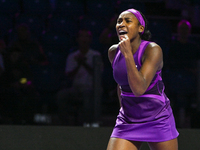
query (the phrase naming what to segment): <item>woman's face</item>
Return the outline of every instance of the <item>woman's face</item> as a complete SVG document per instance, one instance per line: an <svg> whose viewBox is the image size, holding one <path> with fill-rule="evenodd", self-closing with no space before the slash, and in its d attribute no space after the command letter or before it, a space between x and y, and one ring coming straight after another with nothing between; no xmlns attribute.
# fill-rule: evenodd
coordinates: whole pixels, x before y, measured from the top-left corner
<svg viewBox="0 0 200 150"><path fill-rule="evenodd" d="M125 11L126 12L122 12L119 16L117 20L116 29L118 36L119 40L121 41L122 38L126 35L128 36L130 40L132 40L139 36L139 32L142 32L143 31L141 27L143 26L139 25L139 22L135 16L131 12Z"/></svg>
<svg viewBox="0 0 200 150"><path fill-rule="evenodd" d="M79 31L78 37L77 40L80 47L89 47L91 43L92 37L91 33L88 31L82 30L84 31Z"/></svg>

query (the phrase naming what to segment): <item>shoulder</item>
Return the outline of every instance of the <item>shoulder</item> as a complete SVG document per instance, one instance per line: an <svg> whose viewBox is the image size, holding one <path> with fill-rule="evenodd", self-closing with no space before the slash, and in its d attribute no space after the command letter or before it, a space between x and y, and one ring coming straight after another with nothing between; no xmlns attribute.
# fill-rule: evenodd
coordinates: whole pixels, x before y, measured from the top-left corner
<svg viewBox="0 0 200 150"><path fill-rule="evenodd" d="M108 54L113 54L114 52L114 55L118 47L118 44L115 44L111 46L108 50Z"/></svg>
<svg viewBox="0 0 200 150"><path fill-rule="evenodd" d="M153 47L151 48L156 47L160 47L157 43L153 42L149 42L148 46L146 47Z"/></svg>
<svg viewBox="0 0 200 150"><path fill-rule="evenodd" d="M108 56L111 63L112 63L116 53L117 47L118 49L118 44L115 44L111 46L108 50Z"/></svg>
<svg viewBox="0 0 200 150"><path fill-rule="evenodd" d="M67 57L68 59L71 58L72 58L79 53L79 50L75 50L77 51L70 52Z"/></svg>
<svg viewBox="0 0 200 150"><path fill-rule="evenodd" d="M147 46L145 50L145 54L152 53L150 54L154 53L158 53L162 54L162 50L160 46L156 43L154 42L150 42Z"/></svg>
<svg viewBox="0 0 200 150"><path fill-rule="evenodd" d="M101 55L99 51L93 49L89 49L88 53L94 55Z"/></svg>
<svg viewBox="0 0 200 150"><path fill-rule="evenodd" d="M112 51L117 49L118 45L119 44L116 44L112 45L109 49L109 51Z"/></svg>
<svg viewBox="0 0 200 150"><path fill-rule="evenodd" d="M161 47L157 44L153 42L150 42L146 48L143 56L142 61L144 62L145 60L149 62L153 62L159 66L158 69L159 67L159 71L163 66L163 53Z"/></svg>

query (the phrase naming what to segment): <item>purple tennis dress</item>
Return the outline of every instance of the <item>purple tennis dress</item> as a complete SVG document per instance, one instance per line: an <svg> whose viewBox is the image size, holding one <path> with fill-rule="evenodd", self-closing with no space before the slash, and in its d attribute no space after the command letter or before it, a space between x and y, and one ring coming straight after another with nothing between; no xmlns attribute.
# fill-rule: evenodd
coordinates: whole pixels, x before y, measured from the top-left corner
<svg viewBox="0 0 200 150"><path fill-rule="evenodd" d="M161 75L161 70L157 71L156 74L147 90L143 95L139 97L135 97L130 88L128 83L127 72L124 56L123 56L118 47L113 63L113 75L116 82L120 85L121 91L121 104L122 106L117 117L116 123L112 133L111 137L120 138L134 141L155 142L160 142L170 140L176 138L179 134L176 128L174 118L170 104L170 102L164 92L164 86ZM150 42L142 40L140 45L134 56L135 63L138 70L140 70L142 63L142 56L144 52L146 47Z"/></svg>

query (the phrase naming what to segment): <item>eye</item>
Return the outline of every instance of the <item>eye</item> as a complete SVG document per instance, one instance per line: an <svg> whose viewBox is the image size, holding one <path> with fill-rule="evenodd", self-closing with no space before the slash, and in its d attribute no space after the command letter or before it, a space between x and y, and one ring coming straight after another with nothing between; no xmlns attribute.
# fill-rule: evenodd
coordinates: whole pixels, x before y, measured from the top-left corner
<svg viewBox="0 0 200 150"><path fill-rule="evenodd" d="M117 22L118 24L122 22L122 19L121 18L117 20Z"/></svg>
<svg viewBox="0 0 200 150"><path fill-rule="evenodd" d="M132 21L130 19L126 19L127 24L128 23Z"/></svg>

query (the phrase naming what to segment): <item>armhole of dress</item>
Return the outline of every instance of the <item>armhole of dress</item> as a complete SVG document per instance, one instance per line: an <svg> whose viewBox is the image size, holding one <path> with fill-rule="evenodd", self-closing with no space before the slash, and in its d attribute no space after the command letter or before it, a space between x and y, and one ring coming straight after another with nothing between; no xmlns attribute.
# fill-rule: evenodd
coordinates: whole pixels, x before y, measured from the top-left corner
<svg viewBox="0 0 200 150"><path fill-rule="evenodd" d="M114 64L116 60L116 59L119 54L120 51L118 46L116 50L115 56L112 63L112 69Z"/></svg>
<svg viewBox="0 0 200 150"><path fill-rule="evenodd" d="M144 44L144 46L142 50L140 52L139 50L138 58L138 62L141 67L142 65L142 56L146 48L150 42L149 41L145 41Z"/></svg>

